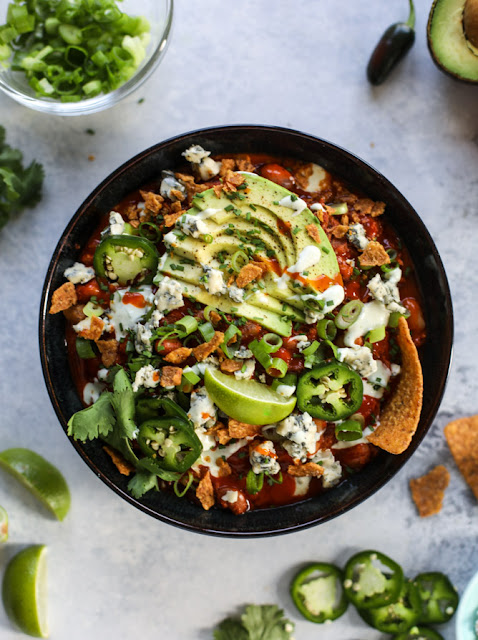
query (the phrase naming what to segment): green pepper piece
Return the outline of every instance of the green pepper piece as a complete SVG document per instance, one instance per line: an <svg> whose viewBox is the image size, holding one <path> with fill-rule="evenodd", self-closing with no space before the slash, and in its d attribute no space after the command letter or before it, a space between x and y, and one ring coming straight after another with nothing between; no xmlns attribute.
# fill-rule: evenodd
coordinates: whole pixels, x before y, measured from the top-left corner
<svg viewBox="0 0 478 640"><path fill-rule="evenodd" d="M157 249L150 241L145 238L137 236L124 234L106 236L97 247L94 256L93 265L97 275L122 285L133 283L151 283L157 270L159 257Z"/></svg>
<svg viewBox="0 0 478 640"><path fill-rule="evenodd" d="M393 634L402 633L407 631L418 622L420 615L420 601L417 588L411 580L405 580L396 602L390 603L383 606L371 609L359 609L358 611L363 620L371 626L380 631Z"/></svg>
<svg viewBox="0 0 478 640"><path fill-rule="evenodd" d="M159 418L167 416L180 418L186 422L190 422L186 412L177 404L172 400L168 398L157 398L142 398L137 401L136 406L136 421L138 425L141 425L144 421L155 418Z"/></svg>
<svg viewBox="0 0 478 640"><path fill-rule="evenodd" d="M147 420L141 425L137 441L143 453L154 460L159 469L183 473L189 469L199 456L202 450L201 442L188 422L176 417L167 417Z"/></svg>
<svg viewBox="0 0 478 640"><path fill-rule="evenodd" d="M359 609L369 609L393 603L398 599L404 581L402 568L386 555L376 551L369 550L357 553L348 560L344 572L344 589L349 600Z"/></svg>
<svg viewBox="0 0 478 640"><path fill-rule="evenodd" d="M448 621L454 614L457 608L459 599L458 593L446 575L440 572L428 572L417 575L414 581L417 588L421 603L422 612L420 616L420 622L427 624L430 623L443 623Z"/></svg>
<svg viewBox="0 0 478 640"><path fill-rule="evenodd" d="M342 588L343 574L341 570L333 564L325 563L313 563L301 570L292 581L290 589L291 595L295 605L305 618L311 622L320 623L337 619L345 612L348 606L348 601Z"/></svg>
<svg viewBox="0 0 478 640"><path fill-rule="evenodd" d="M85 338L77 337L76 340L76 349L78 356L82 359L90 359L98 357L93 348L94 342Z"/></svg>
<svg viewBox="0 0 478 640"><path fill-rule="evenodd" d="M444 640L442 635L436 631L430 628L419 626L421 627L415 626L405 632L397 635L393 637L393 640Z"/></svg>
<svg viewBox="0 0 478 640"><path fill-rule="evenodd" d="M317 366L300 377L297 388L297 406L303 412L307 412L313 417L331 422L347 418L360 408L363 398L363 385L360 375L344 364L334 360Z"/></svg>

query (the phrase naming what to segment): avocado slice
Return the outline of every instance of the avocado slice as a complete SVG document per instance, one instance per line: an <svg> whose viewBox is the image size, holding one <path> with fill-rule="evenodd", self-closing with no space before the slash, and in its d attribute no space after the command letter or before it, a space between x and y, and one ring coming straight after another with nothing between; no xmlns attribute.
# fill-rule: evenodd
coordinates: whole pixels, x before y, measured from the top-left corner
<svg viewBox="0 0 478 640"><path fill-rule="evenodd" d="M341 282L340 272L335 254L317 218L296 195L284 188L262 177L247 173L245 177L245 188L234 193L216 195L213 188L196 195L186 215L181 217L173 230L165 236L165 243L171 253L161 266L160 271L188 284L185 294L218 309L255 320L267 328L282 335L291 335L291 321L305 321L303 295L316 293ZM236 302L227 295L211 295L203 285L204 267L222 268L225 283L232 273L231 258L237 252L246 253L250 259L264 261L270 268L261 280L261 290L254 282L244 287L244 301ZM186 268L178 268L181 261L189 263ZM195 229L185 227L192 221ZM315 230L311 236L311 224Z"/></svg>
<svg viewBox="0 0 478 640"><path fill-rule="evenodd" d="M456 79L470 83L478 83L478 0L435 0L430 12L427 30L427 37L429 49L434 61L439 68Z"/></svg>

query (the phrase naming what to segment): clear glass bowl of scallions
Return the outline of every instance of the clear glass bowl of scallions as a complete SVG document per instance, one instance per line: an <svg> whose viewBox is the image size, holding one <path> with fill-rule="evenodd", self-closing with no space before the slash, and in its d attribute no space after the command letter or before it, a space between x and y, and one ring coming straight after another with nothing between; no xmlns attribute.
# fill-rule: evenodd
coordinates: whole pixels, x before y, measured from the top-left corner
<svg viewBox="0 0 478 640"><path fill-rule="evenodd" d="M0 15L0 89L16 101L35 110L61 115L81 115L99 111L114 105L139 87L152 73L164 55L170 35L173 13L173 0L18 0L8 3L5 15Z"/></svg>

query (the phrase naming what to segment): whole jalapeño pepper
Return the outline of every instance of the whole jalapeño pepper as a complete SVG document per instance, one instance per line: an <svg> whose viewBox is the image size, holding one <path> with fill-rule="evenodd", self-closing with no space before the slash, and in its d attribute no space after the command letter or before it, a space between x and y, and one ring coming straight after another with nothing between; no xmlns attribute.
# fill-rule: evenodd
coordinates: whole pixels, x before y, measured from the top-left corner
<svg viewBox="0 0 478 640"><path fill-rule="evenodd" d="M372 85L378 85L382 83L392 70L407 53L414 43L415 37L415 12L413 0L409 0L410 8L409 16L407 22L401 22L393 24L386 30L376 46L369 60L367 68L367 78Z"/></svg>

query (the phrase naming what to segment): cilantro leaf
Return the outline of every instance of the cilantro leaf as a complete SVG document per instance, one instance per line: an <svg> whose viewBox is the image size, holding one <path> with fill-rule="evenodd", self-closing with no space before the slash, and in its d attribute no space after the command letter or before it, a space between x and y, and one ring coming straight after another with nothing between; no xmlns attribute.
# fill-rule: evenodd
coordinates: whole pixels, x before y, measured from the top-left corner
<svg viewBox="0 0 478 640"><path fill-rule="evenodd" d="M294 626L288 619L284 617L284 611L275 605L248 605L241 618L243 626L249 633L249 640L290 640Z"/></svg>
<svg viewBox="0 0 478 640"><path fill-rule="evenodd" d="M137 473L129 480L128 485L128 489L135 498L139 498L152 489L158 489L158 482L156 476L146 471L137 471Z"/></svg>
<svg viewBox="0 0 478 640"><path fill-rule="evenodd" d="M77 412L72 416L68 422L68 435L83 442L87 440L92 440L101 436L107 436L112 430L115 423L115 419L111 403L111 393L107 392L103 392L96 402L87 408Z"/></svg>
<svg viewBox="0 0 478 640"><path fill-rule="evenodd" d="M118 435L131 439L136 437L137 429L135 422L135 408L134 395L131 383L125 371L121 368L115 375L113 386L113 393L111 403L116 414L117 422Z"/></svg>
<svg viewBox="0 0 478 640"><path fill-rule="evenodd" d="M26 207L33 207L40 201L42 194L42 187L44 176L43 166L34 160L26 169L22 165L23 157L21 151L13 148L5 143L5 128L0 125L0 229L7 223L13 213L19 212Z"/></svg>
<svg viewBox="0 0 478 640"><path fill-rule="evenodd" d="M124 458L136 466L138 462L138 458L133 451L130 441L125 437L118 433L118 429L114 428L106 435L101 436L104 441L113 448L120 452Z"/></svg>
<svg viewBox="0 0 478 640"><path fill-rule="evenodd" d="M157 463L153 460L149 458L144 458L138 461L137 468L141 470L145 470L157 476L163 480L168 481L175 481L180 479L182 474L177 472L172 471L164 470L158 467Z"/></svg>
<svg viewBox="0 0 478 640"><path fill-rule="evenodd" d="M227 618L220 623L214 632L214 640L249 640L249 635L245 628L242 625L240 621L232 618Z"/></svg>

